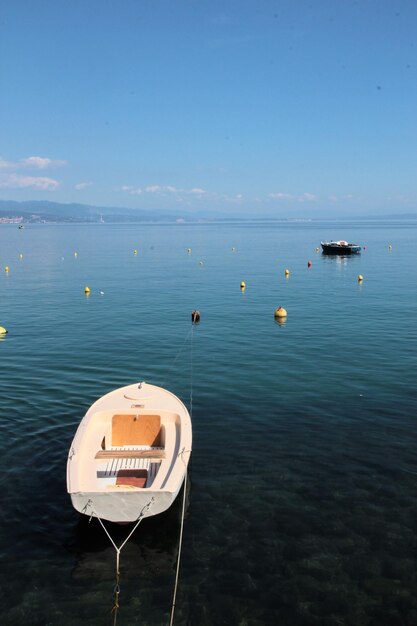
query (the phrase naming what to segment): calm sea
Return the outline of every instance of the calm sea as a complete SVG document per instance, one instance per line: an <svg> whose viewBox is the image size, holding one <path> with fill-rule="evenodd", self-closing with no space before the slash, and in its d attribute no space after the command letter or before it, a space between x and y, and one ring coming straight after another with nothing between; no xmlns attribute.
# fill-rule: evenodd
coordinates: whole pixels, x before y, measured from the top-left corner
<svg viewBox="0 0 417 626"><path fill-rule="evenodd" d="M191 464L175 624L198 626L324 625L415 626L417 622L417 357L417 222L399 222L175 225L50 225L0 228L0 324L10 331L0 341L0 420L1 534L0 624L5 625L67 626L112 624L115 552L98 522L79 519L66 493L66 455L79 421L93 400L114 388L142 380L168 387L192 407L194 445ZM167 514L145 520L122 552L119 625L158 626L169 622L180 526L181 498ZM350 258L328 258L315 250L323 238L349 239L366 247L361 254ZM276 324L273 312L280 305L288 310L286 323ZM190 315L195 307L201 311L201 323L191 332ZM119 542L127 528L110 529Z"/></svg>

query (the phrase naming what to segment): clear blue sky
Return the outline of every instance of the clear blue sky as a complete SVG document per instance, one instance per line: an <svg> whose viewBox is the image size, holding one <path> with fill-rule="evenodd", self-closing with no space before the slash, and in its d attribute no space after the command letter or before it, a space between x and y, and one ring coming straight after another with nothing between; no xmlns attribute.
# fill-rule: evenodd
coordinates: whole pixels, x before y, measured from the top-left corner
<svg viewBox="0 0 417 626"><path fill-rule="evenodd" d="M2 0L0 18L0 199L70 202L211 214L301 217L417 212L417 0L235 0Z"/></svg>

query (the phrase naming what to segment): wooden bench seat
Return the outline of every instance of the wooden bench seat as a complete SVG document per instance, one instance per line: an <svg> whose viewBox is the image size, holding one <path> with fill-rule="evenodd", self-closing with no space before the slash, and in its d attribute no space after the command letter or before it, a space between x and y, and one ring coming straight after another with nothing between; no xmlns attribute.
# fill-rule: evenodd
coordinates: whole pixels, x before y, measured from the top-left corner
<svg viewBox="0 0 417 626"><path fill-rule="evenodd" d="M135 459L139 458L154 459L164 459L166 456L164 450L138 450L101 450L96 453L95 459L105 459L130 458Z"/></svg>

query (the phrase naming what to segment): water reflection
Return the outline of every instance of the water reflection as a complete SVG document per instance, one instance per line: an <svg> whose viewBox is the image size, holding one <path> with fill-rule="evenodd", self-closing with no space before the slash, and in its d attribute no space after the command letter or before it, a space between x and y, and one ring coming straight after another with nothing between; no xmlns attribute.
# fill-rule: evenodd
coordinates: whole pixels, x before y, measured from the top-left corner
<svg viewBox="0 0 417 626"><path fill-rule="evenodd" d="M356 262L361 259L359 254L335 255L331 255L322 253L321 257L323 261L329 263L333 263L342 268L346 267L348 262L352 263Z"/></svg>
<svg viewBox="0 0 417 626"><path fill-rule="evenodd" d="M279 326L284 326L287 322L287 317L276 317L275 315L274 320L276 325L277 324Z"/></svg>

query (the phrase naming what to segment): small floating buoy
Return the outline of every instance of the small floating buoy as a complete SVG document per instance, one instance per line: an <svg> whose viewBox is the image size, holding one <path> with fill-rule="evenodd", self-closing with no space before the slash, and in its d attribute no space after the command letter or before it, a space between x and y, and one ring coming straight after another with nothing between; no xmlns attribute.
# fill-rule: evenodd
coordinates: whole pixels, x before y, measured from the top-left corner
<svg viewBox="0 0 417 626"><path fill-rule="evenodd" d="M359 283L363 282L363 276L359 274L358 277L358 281Z"/></svg>
<svg viewBox="0 0 417 626"><path fill-rule="evenodd" d="M7 334L8 330L1 326L0 327L0 335L2 335Z"/></svg>
<svg viewBox="0 0 417 626"><path fill-rule="evenodd" d="M90 289L87 285L84 289L84 293L88 295L89 293L90 295Z"/></svg>
<svg viewBox="0 0 417 626"><path fill-rule="evenodd" d="M246 286L245 282L243 280L240 284L240 288L242 291L245 290Z"/></svg>
<svg viewBox="0 0 417 626"><path fill-rule="evenodd" d="M388 248L391 252L392 249L392 245L390 244Z"/></svg>
<svg viewBox="0 0 417 626"><path fill-rule="evenodd" d="M136 248L134 251L134 255L137 255L138 254L138 250Z"/></svg>
<svg viewBox="0 0 417 626"><path fill-rule="evenodd" d="M193 312L192 310L191 318L192 324L196 324L200 322L200 313L198 310L194 310Z"/></svg>
<svg viewBox="0 0 417 626"><path fill-rule="evenodd" d="M277 318L283 318L287 317L287 313L286 309L280 306L275 311L274 316Z"/></svg>
<svg viewBox="0 0 417 626"><path fill-rule="evenodd" d="M191 248L188 248L187 250L188 254L191 254Z"/></svg>
<svg viewBox="0 0 417 626"><path fill-rule="evenodd" d="M235 252L235 247L232 247L231 251L232 249L232 252Z"/></svg>
<svg viewBox="0 0 417 626"><path fill-rule="evenodd" d="M19 258L22 259L23 259L23 255L24 254L20 253Z"/></svg>
<svg viewBox="0 0 417 626"><path fill-rule="evenodd" d="M104 295L104 292L102 291L100 291L100 295Z"/></svg>
<svg viewBox="0 0 417 626"><path fill-rule="evenodd" d="M309 260L307 264L308 268L311 268L312 264L311 260L310 262Z"/></svg>
<svg viewBox="0 0 417 626"><path fill-rule="evenodd" d="M75 251L74 253L74 257L77 257L78 256L78 252Z"/></svg>
<svg viewBox="0 0 417 626"><path fill-rule="evenodd" d="M319 250L319 247L316 247L316 251L318 254Z"/></svg>
<svg viewBox="0 0 417 626"><path fill-rule="evenodd" d="M290 273L291 272L287 269L285 269L285 276L288 277L289 277Z"/></svg>
<svg viewBox="0 0 417 626"><path fill-rule="evenodd" d="M7 265L5 268L5 272L8 273L9 272L9 268Z"/></svg>
<svg viewBox="0 0 417 626"><path fill-rule="evenodd" d="M202 260L200 260L199 263L200 267L201 266L204 264Z"/></svg>

